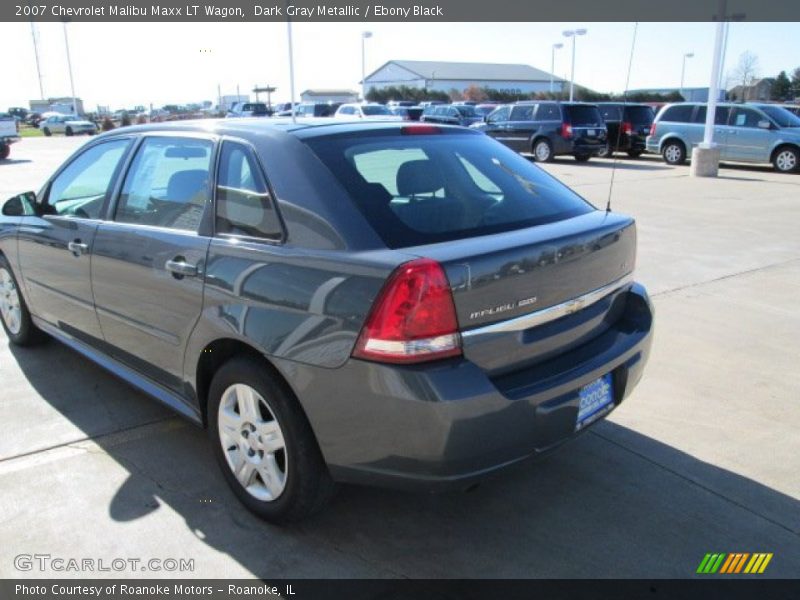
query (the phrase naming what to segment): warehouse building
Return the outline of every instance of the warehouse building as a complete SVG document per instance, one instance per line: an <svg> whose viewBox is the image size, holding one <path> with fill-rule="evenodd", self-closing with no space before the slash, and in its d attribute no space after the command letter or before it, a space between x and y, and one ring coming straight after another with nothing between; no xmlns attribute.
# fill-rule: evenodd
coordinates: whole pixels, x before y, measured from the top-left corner
<svg viewBox="0 0 800 600"><path fill-rule="evenodd" d="M365 78L365 90L404 86L446 92L454 89L461 92L472 86L485 87L513 94L526 94L549 91L552 77L555 92L560 92L566 84L565 80L549 73L524 64L469 63L434 61L390 60Z"/></svg>

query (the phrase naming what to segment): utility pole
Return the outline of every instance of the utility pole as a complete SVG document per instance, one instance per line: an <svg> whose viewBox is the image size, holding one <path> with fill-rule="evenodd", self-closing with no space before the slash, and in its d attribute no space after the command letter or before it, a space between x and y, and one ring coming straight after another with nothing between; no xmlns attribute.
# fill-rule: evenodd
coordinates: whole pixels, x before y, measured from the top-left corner
<svg viewBox="0 0 800 600"><path fill-rule="evenodd" d="M41 70L39 53L38 46L38 40L36 27L33 21L31 21L31 32L33 43L36 66L38 78L39 87L40 91L40 99L44 99L43 84L42 74Z"/></svg>
<svg viewBox="0 0 800 600"><path fill-rule="evenodd" d="M65 44L66 54L72 99L73 113L76 117L78 116L77 101L75 94L74 83L72 69L68 36L67 29L67 23L66 19L63 23L63 29Z"/></svg>

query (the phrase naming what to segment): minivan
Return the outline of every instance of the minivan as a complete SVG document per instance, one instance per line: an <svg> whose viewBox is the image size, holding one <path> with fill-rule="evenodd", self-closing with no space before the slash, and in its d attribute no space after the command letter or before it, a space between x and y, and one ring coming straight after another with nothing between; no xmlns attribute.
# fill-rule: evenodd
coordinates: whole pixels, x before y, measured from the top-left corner
<svg viewBox="0 0 800 600"><path fill-rule="evenodd" d="M745 104L721 103L716 106L714 141L719 146L721 160L755 163L771 163L777 171L787 173L796 172L800 163L800 118L783 108L773 104L749 103ZM707 107L705 103L678 103L665 105L656 117L646 143L648 152L661 154L666 163L674 165L682 164L691 157L693 147L703 141Z"/></svg>
<svg viewBox="0 0 800 600"><path fill-rule="evenodd" d="M555 102L551 101L539 102L526 101L500 107L485 117L485 123L476 127L517 152L532 153L536 162L549 162L557 155L572 155L578 162L585 162L605 149L607 142L606 126L597 105L577 102Z"/></svg>
<svg viewBox="0 0 800 600"><path fill-rule="evenodd" d="M604 157L611 157L614 152L624 152L634 159L646 151L646 139L655 116L655 111L648 104L613 102L597 103L607 129L608 142L607 148L599 154Z"/></svg>

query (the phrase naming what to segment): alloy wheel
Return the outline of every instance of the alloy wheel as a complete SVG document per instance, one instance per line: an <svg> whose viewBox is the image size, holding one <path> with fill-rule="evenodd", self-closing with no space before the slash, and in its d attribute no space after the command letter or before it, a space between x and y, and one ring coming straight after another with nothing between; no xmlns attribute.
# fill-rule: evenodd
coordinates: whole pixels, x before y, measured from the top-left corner
<svg viewBox="0 0 800 600"><path fill-rule="evenodd" d="M228 387L223 394L219 407L218 420L219 439L228 465L241 486L252 496L261 501L271 502L279 497L286 487L288 471L288 459L283 431L275 415L263 397L253 388L244 384L235 384Z"/></svg>
<svg viewBox="0 0 800 600"><path fill-rule="evenodd" d="M546 162L550 156L550 148L546 142L540 142L536 144L534 152L536 159L542 162Z"/></svg>
<svg viewBox="0 0 800 600"><path fill-rule="evenodd" d="M665 157L669 163L673 163L678 162L681 157L681 149L676 145L669 145L665 150Z"/></svg>
<svg viewBox="0 0 800 600"><path fill-rule="evenodd" d="M18 291L12 276L8 270L4 268L0 268L0 314L8 330L14 335L20 332L22 325L21 305Z"/></svg>
<svg viewBox="0 0 800 600"><path fill-rule="evenodd" d="M778 169L783 172L789 172L794 170L797 166L797 156L792 150L784 150L777 155L775 159L775 163Z"/></svg>

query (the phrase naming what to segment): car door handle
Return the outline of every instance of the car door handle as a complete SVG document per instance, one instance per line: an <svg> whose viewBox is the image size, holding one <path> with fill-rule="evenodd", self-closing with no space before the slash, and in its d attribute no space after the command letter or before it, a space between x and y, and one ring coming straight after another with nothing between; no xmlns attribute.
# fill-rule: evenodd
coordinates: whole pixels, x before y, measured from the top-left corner
<svg viewBox="0 0 800 600"><path fill-rule="evenodd" d="M84 253L88 252L88 244L82 243L80 239L78 239L68 243L67 246L68 250L75 256L80 256Z"/></svg>
<svg viewBox="0 0 800 600"><path fill-rule="evenodd" d="M198 266L187 263L183 257L178 257L167 261L165 265L166 270L170 271L175 279L181 279L186 276L193 277L198 276Z"/></svg>

